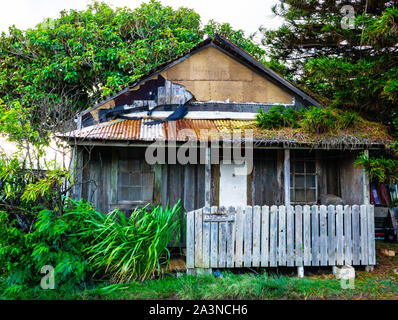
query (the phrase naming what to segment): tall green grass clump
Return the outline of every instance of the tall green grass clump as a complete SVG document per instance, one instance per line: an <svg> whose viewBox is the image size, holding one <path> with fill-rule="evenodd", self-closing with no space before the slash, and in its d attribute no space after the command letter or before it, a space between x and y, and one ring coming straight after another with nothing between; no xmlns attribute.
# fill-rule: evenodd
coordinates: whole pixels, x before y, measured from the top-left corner
<svg viewBox="0 0 398 320"><path fill-rule="evenodd" d="M180 201L171 208L167 205L164 209L160 206L148 206L134 210L129 218L119 211L116 211L104 217L98 221L91 221L89 226L81 235L94 238L94 243L87 249L90 265L98 271L103 273L116 283L127 282L133 280L144 280L151 277L161 271L161 266L169 263L170 257L170 253L167 247L172 240L179 240L181 232L181 203Z"/></svg>

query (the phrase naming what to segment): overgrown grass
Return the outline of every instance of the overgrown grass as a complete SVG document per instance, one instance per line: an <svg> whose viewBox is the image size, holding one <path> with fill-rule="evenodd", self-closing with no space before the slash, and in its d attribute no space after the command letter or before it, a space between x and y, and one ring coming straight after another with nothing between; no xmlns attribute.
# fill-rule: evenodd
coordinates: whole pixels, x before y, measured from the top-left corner
<svg viewBox="0 0 398 320"><path fill-rule="evenodd" d="M294 277L273 275L268 277L266 273L260 275L250 274L234 274L226 271L221 278L213 275L204 275L200 276L184 275L179 277L169 276L160 279L111 285L101 284L96 287L78 291L59 292L55 290L36 292L25 291L17 296L8 295L1 298L37 299L118 300L153 299L195 299L204 300L237 299L260 300L271 299L398 299L398 276L371 274L364 272L358 273L355 283L355 289L342 289L339 280L335 279L332 275L307 277L302 279Z"/></svg>

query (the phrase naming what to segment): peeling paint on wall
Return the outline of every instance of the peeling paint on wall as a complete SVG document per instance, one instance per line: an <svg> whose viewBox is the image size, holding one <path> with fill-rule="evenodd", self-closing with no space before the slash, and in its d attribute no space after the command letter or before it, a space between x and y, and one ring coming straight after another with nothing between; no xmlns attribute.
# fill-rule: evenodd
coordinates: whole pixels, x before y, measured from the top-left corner
<svg viewBox="0 0 398 320"><path fill-rule="evenodd" d="M106 122L113 119L117 115L128 113L148 111L149 113L159 106L168 105L181 105L186 103L192 99L193 95L184 86L171 82L160 75L154 77L143 84L139 86L135 87L111 100L105 104L93 110L83 117L83 128L97 123Z"/></svg>

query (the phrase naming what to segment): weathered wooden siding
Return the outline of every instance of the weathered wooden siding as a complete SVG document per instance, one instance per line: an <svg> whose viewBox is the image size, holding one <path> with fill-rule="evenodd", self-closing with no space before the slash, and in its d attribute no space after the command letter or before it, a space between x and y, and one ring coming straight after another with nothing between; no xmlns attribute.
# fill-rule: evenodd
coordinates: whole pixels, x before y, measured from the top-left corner
<svg viewBox="0 0 398 320"><path fill-rule="evenodd" d="M79 146L77 153L77 165L85 170L77 170L76 181L85 182L75 188L75 198L81 196L94 203L99 210L107 212L119 203L117 194L121 192L117 187L119 178L114 175L120 176L118 160L122 158L144 161L144 148L94 148L86 150ZM363 179L362 169L353 165L358 153L354 152L328 151L317 151L316 158L318 189L318 197L322 194L334 194L342 197L346 204L363 203L362 187ZM187 210L193 210L203 206L204 192L204 165L161 165L158 169L158 183L157 188L153 177L147 180L152 182L148 189L153 189L153 202L164 205L168 202L173 205L178 199L182 199ZM247 205L262 205L279 204L283 203L283 186L281 182L283 175L283 159L279 154L281 150L256 150L254 154L254 163L253 172L248 176L247 199ZM213 164L211 172L211 205L219 205L219 168L218 164ZM116 163L112 164L112 153L115 158ZM155 169L153 168L153 176L155 176ZM112 192L116 193L113 199Z"/></svg>
<svg viewBox="0 0 398 320"><path fill-rule="evenodd" d="M317 150L315 154L316 160L316 168L318 184L318 197L323 194L331 194L341 196L341 187L340 167L341 151L335 151Z"/></svg>
<svg viewBox="0 0 398 320"><path fill-rule="evenodd" d="M259 150L254 153L253 170L251 177L251 195L247 205L263 205L282 204L283 198L283 186L281 180L282 171L278 173L278 161L281 170L283 160L278 156L278 150Z"/></svg>
<svg viewBox="0 0 398 320"><path fill-rule="evenodd" d="M137 165L141 164L149 168L148 176L143 181L146 185L145 198L152 199L151 203L173 206L180 198L186 211L191 211L205 206L205 165L160 165L148 166L144 161L145 148L135 148L98 147L87 149L79 147L77 151L76 161L80 169L76 170L76 182L83 182L74 188L75 199L82 197L93 203L97 210L107 213L117 207L129 212L134 206L127 201L120 201L121 197L120 179L123 179L123 173L119 170L129 170L133 164ZM363 171L353 165L358 153L333 151L317 151L316 156L317 177L319 190L318 197L323 193L335 194L342 197L346 204L363 204L362 187ZM254 170L247 178L247 204L252 206L274 205L279 205L283 203L283 150L268 150L254 150ZM219 205L220 175L219 165L213 164L211 168L211 196L210 205ZM181 245L185 244L185 233L183 233ZM131 200L137 200L132 195Z"/></svg>
<svg viewBox="0 0 398 320"><path fill-rule="evenodd" d="M134 181L126 180L126 172L133 171L139 167L144 167L148 172L140 183L144 183L144 199L153 199L146 202L173 206L180 198L186 211L197 209L205 205L204 189L205 185L205 172L204 165L159 165L149 166L145 161L145 148L107 148L100 147L87 149L79 149L79 163L80 169L76 175L77 181L83 181L75 190L74 196L77 200L82 197L93 204L98 211L107 213L117 208L127 212L131 211L137 203L132 202L139 200L134 194L134 188L124 190L120 187L121 183L134 185ZM178 245L185 245L185 230L182 228L181 241ZM182 213L181 217L185 219L185 213ZM125 200L130 199L131 203Z"/></svg>
<svg viewBox="0 0 398 320"><path fill-rule="evenodd" d="M127 196L120 193L123 191L116 188L116 195L112 200L112 193L113 183L120 187L121 179L124 179L124 172L134 171L136 167L145 167L149 174L140 183L148 183L145 191L145 198L151 198L154 203L174 205L180 198L186 210L191 210L204 206L204 165L159 165L158 181L156 185L155 179L156 173L155 166L149 166L145 161L143 148L92 148L92 150L86 150L81 153L83 165L81 196L94 204L97 209L103 212L108 212L112 207L117 205L119 200ZM113 161L117 163L112 167L112 153L114 157ZM132 194L132 201L137 200ZM127 181L133 185L134 181ZM148 171L152 169L152 174ZM79 197L76 192L75 197Z"/></svg>
<svg viewBox="0 0 398 320"><path fill-rule="evenodd" d="M109 212L111 199L110 200L111 176L111 166L112 158L109 150L101 150L90 152L88 150L82 149L83 159L82 198L85 198L88 202L92 202L97 210L104 212Z"/></svg>
<svg viewBox="0 0 398 320"><path fill-rule="evenodd" d="M341 192L341 196L345 202L345 203L349 205L359 203L364 203L363 192L363 172L362 168L355 166L354 163L358 156L360 152L345 152L341 154L340 164Z"/></svg>

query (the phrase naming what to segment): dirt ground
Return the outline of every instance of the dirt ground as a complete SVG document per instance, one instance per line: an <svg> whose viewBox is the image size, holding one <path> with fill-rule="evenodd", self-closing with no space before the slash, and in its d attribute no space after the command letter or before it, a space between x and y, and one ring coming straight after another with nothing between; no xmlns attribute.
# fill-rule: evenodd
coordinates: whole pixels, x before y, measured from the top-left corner
<svg viewBox="0 0 398 320"><path fill-rule="evenodd" d="M376 261L377 263L373 272L371 273L385 275L392 273L398 275L398 243L376 242ZM395 256L391 257L382 254L383 249L391 250L395 252Z"/></svg>

